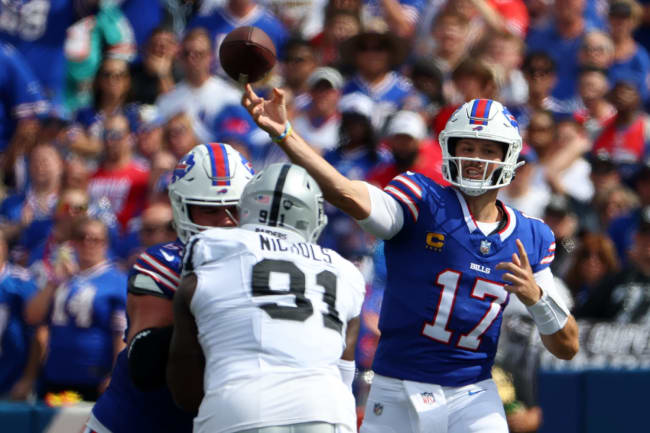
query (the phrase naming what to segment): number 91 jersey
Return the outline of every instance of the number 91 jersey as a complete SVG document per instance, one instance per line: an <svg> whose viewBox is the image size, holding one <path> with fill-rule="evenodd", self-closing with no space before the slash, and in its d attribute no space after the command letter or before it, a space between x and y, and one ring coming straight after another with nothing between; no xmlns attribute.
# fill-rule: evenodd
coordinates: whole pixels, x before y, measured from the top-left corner
<svg viewBox="0 0 650 433"><path fill-rule="evenodd" d="M225 432L292 423L319 421L345 425L353 432L356 418L352 393L342 381L337 364L344 350L347 322L360 314L365 288L363 277L356 267L333 251L311 243L301 242L290 234L280 233L268 234L266 226L251 226L246 229L210 229L191 238L185 254L184 272L194 272L197 277L197 286L190 305L198 330L198 337L206 359L204 382L205 396L195 422L195 431Z"/></svg>
<svg viewBox="0 0 650 433"><path fill-rule="evenodd" d="M497 347L503 310L509 299L502 276L506 272L494 269L499 262L511 262L513 253L518 253L516 238L521 240L527 252L533 273L545 270L553 260L555 247L554 234L543 221L525 216L518 211L498 203L504 214L501 225L487 236L479 229L462 194L452 187L443 187L422 175L406 172L393 179L384 190L398 201L404 212L404 225L398 234L385 242L387 281L379 322L381 336L373 364L374 372L390 377L449 386L462 386L489 378Z"/></svg>

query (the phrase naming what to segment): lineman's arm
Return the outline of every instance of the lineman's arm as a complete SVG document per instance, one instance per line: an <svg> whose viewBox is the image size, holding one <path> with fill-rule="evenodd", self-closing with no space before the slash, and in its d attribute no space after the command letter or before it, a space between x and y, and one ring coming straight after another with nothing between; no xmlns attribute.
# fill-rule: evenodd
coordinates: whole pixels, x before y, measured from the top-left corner
<svg viewBox="0 0 650 433"><path fill-rule="evenodd" d="M509 283L504 287L508 291L515 294L527 308L536 324L540 333L544 346L556 357L567 360L572 359L579 350L578 327L574 318L553 292L554 288L553 276L549 268L533 274L528 257L522 242L517 238L518 253L513 253L512 262L500 262L495 269L507 271L502 278Z"/></svg>
<svg viewBox="0 0 650 433"><path fill-rule="evenodd" d="M203 395L203 376L205 365L205 359L200 345L198 341L198 330L193 316L190 309L190 303L197 285L197 279L195 274L191 273L183 277L175 295L173 303L174 311L174 323L167 367L167 382L175 402L179 407L188 412L197 414Z"/></svg>
<svg viewBox="0 0 650 433"><path fill-rule="evenodd" d="M358 316L348 321L346 335L346 347L338 363L339 370L343 381L351 390L352 384L354 380L355 370L355 360L354 362L356 344L359 332L360 324L360 317Z"/></svg>
<svg viewBox="0 0 650 433"><path fill-rule="evenodd" d="M305 168L321 187L325 199L333 205L354 218L360 220L364 219L370 215L371 205L369 194L365 182L350 180L341 174L306 143L296 132L292 132L279 142L279 146L283 149L292 162ZM256 95L251 86L247 85L242 100L242 104L249 112L259 127L263 129L273 137L279 137L284 133L287 121L284 91L276 88L273 89L273 96L270 101Z"/></svg>

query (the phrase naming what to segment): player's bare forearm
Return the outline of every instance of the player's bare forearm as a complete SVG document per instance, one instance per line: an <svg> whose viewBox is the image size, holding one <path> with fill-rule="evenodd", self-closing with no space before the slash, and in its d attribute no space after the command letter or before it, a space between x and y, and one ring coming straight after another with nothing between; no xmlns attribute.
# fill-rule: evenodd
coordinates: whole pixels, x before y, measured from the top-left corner
<svg viewBox="0 0 650 433"><path fill-rule="evenodd" d="M297 133L293 132L289 137L282 142L281 146L292 162L305 168L321 187L325 199L333 205L354 218L360 220L369 216L371 207L369 194L366 186L363 182L348 179L340 173L321 156L310 147Z"/></svg>
<svg viewBox="0 0 650 433"><path fill-rule="evenodd" d="M547 350L559 359L570 360L577 354L579 348L578 331L579 333L577 322L573 316L570 315L564 327L555 333L547 335L540 334L543 343Z"/></svg>
<svg viewBox="0 0 650 433"><path fill-rule="evenodd" d="M174 327L170 347L169 357L167 367L167 383L176 404L182 409L190 413L197 413L203 396L203 376L205 365L205 359L200 345L198 341L198 329L189 307L196 285L197 280L195 274L190 274L182 279L174 298Z"/></svg>
<svg viewBox="0 0 650 433"><path fill-rule="evenodd" d="M358 316L348 321L346 333L346 347L341 358L345 360L352 361L354 360L356 344L359 332L360 326L360 316Z"/></svg>

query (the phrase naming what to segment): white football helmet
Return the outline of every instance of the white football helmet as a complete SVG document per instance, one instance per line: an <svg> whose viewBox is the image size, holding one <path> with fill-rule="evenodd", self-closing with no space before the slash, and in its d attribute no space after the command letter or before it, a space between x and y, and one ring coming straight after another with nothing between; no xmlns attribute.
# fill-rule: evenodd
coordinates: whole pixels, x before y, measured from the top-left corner
<svg viewBox="0 0 650 433"><path fill-rule="evenodd" d="M522 147L522 140L515 117L511 114L507 108L497 101L486 99L474 99L464 104L454 112L439 136L443 160L442 172L444 179L470 196L478 196L489 190L499 188L509 184L514 176L516 168L524 164L517 160ZM498 162L476 158L455 157L455 142L461 138L474 138L495 141L504 144L504 161ZM483 162L485 167L483 179L467 179L462 177L462 165L464 161L470 161ZM489 164L497 165L491 176L487 175Z"/></svg>
<svg viewBox="0 0 650 433"><path fill-rule="evenodd" d="M176 231L181 241L185 244L191 236L210 227L203 226L193 223L190 218L188 205L213 206L233 206L237 205L246 184L253 176L254 172L250 163L237 151L227 144L223 143L209 143L196 146L181 158L173 172L172 179L168 188Z"/></svg>
<svg viewBox="0 0 650 433"><path fill-rule="evenodd" d="M254 176L244 189L239 205L240 226L248 224L262 224L272 227L284 228L299 234L302 238L309 242L316 242L327 222L327 217L324 212L322 192L315 180L310 176L304 168L291 164L276 163L268 166L262 171Z"/></svg>

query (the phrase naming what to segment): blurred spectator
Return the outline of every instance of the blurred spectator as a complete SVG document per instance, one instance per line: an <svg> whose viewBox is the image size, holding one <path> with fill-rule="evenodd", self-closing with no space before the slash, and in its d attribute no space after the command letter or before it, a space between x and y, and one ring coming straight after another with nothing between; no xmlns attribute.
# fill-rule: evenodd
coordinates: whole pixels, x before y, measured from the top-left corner
<svg viewBox="0 0 650 433"><path fill-rule="evenodd" d="M200 143L198 138L194 132L192 122L189 116L185 112L180 112L171 117L165 124L163 130L163 138L164 148L172 153L177 161L191 149Z"/></svg>
<svg viewBox="0 0 650 433"><path fill-rule="evenodd" d="M225 105L240 103L240 92L227 82L210 74L210 66L212 58L212 45L209 34L203 28L195 28L185 35L180 53L185 77L174 89L158 98L156 104L164 121L168 120L179 113L186 112L192 121L192 129L201 142L212 142L216 133L210 128Z"/></svg>
<svg viewBox="0 0 650 433"><path fill-rule="evenodd" d="M594 195L594 199L591 203L591 207L597 212L599 226L597 226L598 231L606 232L612 222L619 217L627 214L633 209L638 208L639 204L638 198L632 190L621 183L599 191Z"/></svg>
<svg viewBox="0 0 650 433"><path fill-rule="evenodd" d="M191 30L198 27L205 28L212 46L215 60L218 64L218 55L221 42L229 32L238 27L248 25L255 26L261 29L268 35L275 45L277 57L283 60L285 45L289 35L287 30L280 20L270 11L253 0L225 0L223 6L204 12L190 21L187 28Z"/></svg>
<svg viewBox="0 0 650 433"><path fill-rule="evenodd" d="M647 101L650 94L648 90L648 77L650 77L650 58L646 49L634 40L633 33L640 23L643 11L640 5L634 0L614 0L610 3L609 14L610 30L614 44L614 61L609 70L610 78L614 83L622 79L635 83L642 101Z"/></svg>
<svg viewBox="0 0 650 433"><path fill-rule="evenodd" d="M65 159L64 164L62 187L62 189L67 189L72 188L86 190L91 173L84 159L75 154L71 154Z"/></svg>
<svg viewBox="0 0 650 433"><path fill-rule="evenodd" d="M426 99L426 104L422 110L427 120L428 125L442 107L446 105L443 93L443 74L437 66L434 59L423 57L419 57L414 60L409 69L409 77L415 87Z"/></svg>
<svg viewBox="0 0 650 433"><path fill-rule="evenodd" d="M44 2L40 0L0 1L0 40L12 44L24 57L44 89L46 97L51 101L60 106L63 102L63 95L65 75L65 60L63 47L68 28L79 18L95 12L99 4L98 0L61 0L54 2Z"/></svg>
<svg viewBox="0 0 650 433"><path fill-rule="evenodd" d="M0 400L7 398L18 400L25 400L30 393L36 380L41 362L42 348L35 337L34 330L26 324L23 318L23 311L27 302L38 290L32 277L26 269L8 263L8 246L4 236L0 234L0 325L0 389Z"/></svg>
<svg viewBox="0 0 650 433"><path fill-rule="evenodd" d="M442 161L442 151L437 142L426 142L427 130L422 117L417 113L410 111L399 111L389 119L386 128L386 142L392 154L393 162L380 164L368 173L367 181L383 189L397 175L408 170L420 173L432 179L438 183L445 184L441 173Z"/></svg>
<svg viewBox="0 0 650 433"><path fill-rule="evenodd" d="M552 147L548 149L543 158L539 157L545 170L546 180L555 193L567 194L572 198L580 202L586 202L592 199L594 190L589 177L591 168L589 162L582 156L587 154L591 146L585 129L570 116L557 122L554 142Z"/></svg>
<svg viewBox="0 0 650 433"><path fill-rule="evenodd" d="M103 58L115 58L127 61L133 60L137 50L131 26L115 2L99 1L99 8L95 14L87 16L78 21L68 29L64 49L66 57L65 99L64 104L67 113L74 113L80 108L88 106L92 103L92 82L99 68Z"/></svg>
<svg viewBox="0 0 650 433"><path fill-rule="evenodd" d="M54 276L28 303L25 315L28 323L37 324L47 320L49 327L48 355L42 370L43 385L39 393L40 398L51 392L55 393L70 390L78 392L85 401L95 401L108 384L113 363L117 355L124 347L123 334L126 327L126 294L124 290L127 276L107 260L108 234L105 225L99 220L87 218L77 222L73 229L73 243L78 265L70 261L60 262Z"/></svg>
<svg viewBox="0 0 650 433"><path fill-rule="evenodd" d="M53 222L52 218L59 195L63 171L63 163L60 155L56 148L49 144L40 144L32 149L29 158L29 175L30 183L28 188L25 192L12 195L6 198L0 206L0 213L2 220L0 228L4 234L6 240L12 243L18 239L23 251L33 248L49 231Z"/></svg>
<svg viewBox="0 0 650 433"><path fill-rule="evenodd" d="M337 146L340 121L340 117L337 107L343 82L343 77L336 69L329 67L319 67L308 78L307 83L309 90L310 102L303 112L298 114L292 123L294 128L317 152L322 153L333 149Z"/></svg>
<svg viewBox="0 0 650 433"><path fill-rule="evenodd" d="M543 219L553 232L556 240L556 246L555 257L550 266L554 276L562 279L566 278L567 273L573 259L573 254L579 243L577 236L578 224L577 216L572 208L568 197L563 195L552 195L547 206L546 206Z"/></svg>
<svg viewBox="0 0 650 433"><path fill-rule="evenodd" d="M522 105L528 100L528 85L524 76L520 69L522 65L524 56L524 43L522 38L512 34L505 33L501 34L491 34L487 36L482 44L477 56L487 62L495 71L501 82L499 87L500 89L498 98L505 106Z"/></svg>
<svg viewBox="0 0 650 433"><path fill-rule="evenodd" d="M609 279L620 270L619 261L613 243L606 235L594 233L587 233L581 237L580 246L576 249L572 264L567 273L565 280L567 286L571 292L575 304L575 308L581 308L585 302L593 293L595 288L604 281Z"/></svg>
<svg viewBox="0 0 650 433"><path fill-rule="evenodd" d="M443 9L434 19L430 28L431 35L435 44L433 53L426 52L420 53L423 55L429 55L433 54L433 58L437 61L439 67L446 77L450 74L464 57L469 47L469 21L465 16L455 11L448 9Z"/></svg>
<svg viewBox="0 0 650 433"><path fill-rule="evenodd" d="M451 103L441 108L433 120L433 130L436 136L443 130L449 119L460 105L466 101L474 99L495 99L499 91L497 82L494 71L490 65L483 61L473 58L466 58L459 64L453 72L451 85L446 90L445 99Z"/></svg>
<svg viewBox="0 0 650 433"><path fill-rule="evenodd" d="M548 27L552 20L553 16L552 10L553 0L526 0L526 6L528 11L530 22L530 31L537 31Z"/></svg>
<svg viewBox="0 0 650 433"><path fill-rule="evenodd" d="M578 62L578 54L584 34L591 29L592 24L585 20L584 15L586 0L565 0L554 2L553 11L553 19L549 26L545 28L529 32L526 41L529 53L542 51L552 57L557 68L557 80L554 84L552 94L561 105L570 107L574 105L577 94ZM570 108L561 111L570 112Z"/></svg>
<svg viewBox="0 0 650 433"><path fill-rule="evenodd" d="M538 406L527 407L524 403L519 400L512 375L512 373L503 368L499 364L492 367L492 376L496 385L500 397L503 403L509 432L514 433L535 433L542 424L542 409Z"/></svg>
<svg viewBox="0 0 650 433"><path fill-rule="evenodd" d="M131 96L132 100L144 104L154 104L159 96L172 90L181 77L180 71L176 66L175 59L180 46L176 36L171 29L164 27L156 27L143 45L141 62L136 63L131 66L132 88Z"/></svg>
<svg viewBox="0 0 650 433"><path fill-rule="evenodd" d="M373 103L368 96L358 93L352 93L343 97L339 103L339 110L341 114L340 128L338 134L338 145L335 149L325 153L324 158L346 177L357 180L365 180L369 172L375 167L390 161L390 154L384 149L379 149L377 135L371 122ZM348 216L328 203L324 206L328 217L328 223L319 239L319 244L338 251L350 260L368 255L372 242L369 236Z"/></svg>
<svg viewBox="0 0 650 433"><path fill-rule="evenodd" d="M499 191L499 198L506 204L519 210L529 216L537 218L542 218L546 207L550 199L550 192L546 185L531 181L535 176L537 171L540 170L538 157L535 151L531 146L524 144L523 148L519 156L519 162L526 162L516 170L516 175L509 185Z"/></svg>
<svg viewBox="0 0 650 433"><path fill-rule="evenodd" d="M588 296L583 305L575 310L575 318L582 318L615 322L620 323L635 323L647 326L650 321L650 207L644 207L641 212L639 225L630 252L628 265L622 270L611 278L605 280Z"/></svg>
<svg viewBox="0 0 650 433"><path fill-rule="evenodd" d="M130 131L128 121L125 116L119 114L106 119L103 137L105 152L99 168L91 177L88 189L92 202L99 202L103 199L108 199L113 212L117 217L122 230L126 228L130 219L139 215L144 207L147 194L149 170L134 160L133 154L134 140L133 135Z"/></svg>
<svg viewBox="0 0 650 433"><path fill-rule="evenodd" d="M424 100L402 74L392 70L402 64L408 52L408 48L405 41L384 30L364 30L363 32L347 40L342 46L342 54L343 58L353 63L356 72L352 79L346 83L343 89L343 94L358 92L365 94L371 98L375 103L373 122L376 126L381 126L387 117L396 111L402 109L418 110L424 106Z"/></svg>
<svg viewBox="0 0 650 433"><path fill-rule="evenodd" d="M526 55L523 63L522 70L528 86L528 98L526 104L521 106L512 107L512 111L516 118L520 126L524 131L527 127L533 110L547 110L553 113L571 113L577 109L579 105L571 106L566 106L551 95L552 90L557 80L556 69L556 63L550 56L542 52L533 52Z"/></svg>
<svg viewBox="0 0 650 433"><path fill-rule="evenodd" d="M633 83L625 81L619 81L614 86L611 93L611 100L618 113L606 122L601 133L594 143L593 152L606 151L618 166L624 179L629 179L635 168L643 159L647 155L650 148L650 117L642 110L640 95L637 86Z"/></svg>
<svg viewBox="0 0 650 433"><path fill-rule="evenodd" d="M136 156L141 164L145 166L149 166L151 162L152 157L162 149L163 145L163 137L162 120L155 105L141 105L138 110L138 126L135 133L136 141L135 150Z"/></svg>
<svg viewBox="0 0 650 433"><path fill-rule="evenodd" d="M176 239L177 235L173 226L172 209L169 202L159 201L150 204L145 208L138 222L137 227L133 232L128 234L125 256L127 257L125 268L130 269L140 254L146 250L150 246L172 242Z"/></svg>
<svg viewBox="0 0 650 433"><path fill-rule="evenodd" d="M88 215L89 199L86 189L70 188L62 190L54 212L52 229L41 238L36 246L31 249L27 263L30 269L36 275L40 288L44 285L48 278L52 277L59 260L72 258L72 248L69 242L71 240L73 227L78 218Z"/></svg>
<svg viewBox="0 0 650 433"><path fill-rule="evenodd" d="M154 203L155 202L169 200L167 188L171 181L173 175L173 171L179 160L170 152L166 150L162 150L154 155L152 159L149 180L149 198L148 202Z"/></svg>
<svg viewBox="0 0 650 433"><path fill-rule="evenodd" d="M600 134L605 124L616 114L616 110L612 104L607 100L607 96L609 89L609 85L606 71L596 67L585 66L581 70L578 83L579 87L578 91L582 103L584 107L574 112L574 118L584 126L588 133L591 141L595 140Z"/></svg>
<svg viewBox="0 0 650 433"><path fill-rule="evenodd" d="M340 57L340 45L350 38L358 34L362 29L359 11L329 7L326 10L324 26L322 32L310 40L310 42L317 54L318 63L323 66L330 66L337 67L344 63ZM287 61L290 55L287 48Z"/></svg>
<svg viewBox="0 0 650 433"><path fill-rule="evenodd" d="M304 108L309 102L309 88L307 81L310 76L318 65L314 50L307 40L296 38L288 40L286 47L286 57L283 64L283 76L285 85L293 92L296 106L300 109Z"/></svg>
<svg viewBox="0 0 650 433"><path fill-rule="evenodd" d="M630 182L638 195L640 203L640 207L618 218L612 222L609 228L609 234L616 246L618 254L623 262L627 262L628 254L634 239L634 235L639 227L641 219L641 210L646 207L650 206L650 161L646 161L632 178Z"/></svg>
<svg viewBox="0 0 650 433"><path fill-rule="evenodd" d="M10 45L2 43L0 47L0 88L1 92L0 117L0 143L2 178L3 183L9 187L19 191L25 187L27 181L26 176L27 167L25 157L35 143L40 127L40 123L37 117L48 111L49 105L44 96L41 88L33 73L23 57L15 48Z"/></svg>
<svg viewBox="0 0 650 433"><path fill-rule="evenodd" d="M381 21L385 22L391 30L399 37L406 38L410 38L413 34L421 12L426 3L424 0L367 0L363 2L362 13L362 21L365 26L372 25L374 22Z"/></svg>
<svg viewBox="0 0 650 433"><path fill-rule="evenodd" d="M306 38L310 38L317 34L323 30L323 12L328 4L328 0L314 0L306 1L284 0L265 0L263 3L277 16L287 30Z"/></svg>
<svg viewBox="0 0 650 433"><path fill-rule="evenodd" d="M69 140L67 144L70 151L89 157L96 158L104 151L102 139L102 135L106 127L105 122L108 117L121 114L127 117L130 129L137 125L138 110L136 105L127 103L131 87L128 65L126 61L112 58L106 58L102 62L93 82L93 105L82 109L77 112L74 124L70 127L68 136Z"/></svg>
<svg viewBox="0 0 650 433"><path fill-rule="evenodd" d="M586 33L583 39L578 56L578 62L581 67L588 67L599 68L608 71L614 60L614 44L609 34L599 30L593 30Z"/></svg>

